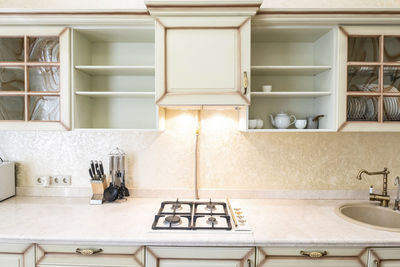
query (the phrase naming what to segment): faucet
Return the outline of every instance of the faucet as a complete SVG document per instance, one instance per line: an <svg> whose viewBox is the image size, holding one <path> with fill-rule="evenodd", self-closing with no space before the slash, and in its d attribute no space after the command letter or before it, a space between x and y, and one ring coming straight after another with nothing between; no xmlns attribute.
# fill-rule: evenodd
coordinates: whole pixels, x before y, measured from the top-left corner
<svg viewBox="0 0 400 267"><path fill-rule="evenodd" d="M380 206L384 207L388 207L389 206L390 196L388 196L387 191L387 182L388 174L390 173L387 168L386 169L385 167L383 171L375 172L369 172L365 170L360 170L356 178L360 181L363 173L364 173L368 175L383 175L383 188L382 193L381 195L370 192L370 201L378 201L380 202Z"/></svg>
<svg viewBox="0 0 400 267"><path fill-rule="evenodd" d="M398 186L397 187L397 197L396 197L394 206L393 210L400 210L399 206L400 200L400 178L398 175L395 179L395 181L394 185Z"/></svg>

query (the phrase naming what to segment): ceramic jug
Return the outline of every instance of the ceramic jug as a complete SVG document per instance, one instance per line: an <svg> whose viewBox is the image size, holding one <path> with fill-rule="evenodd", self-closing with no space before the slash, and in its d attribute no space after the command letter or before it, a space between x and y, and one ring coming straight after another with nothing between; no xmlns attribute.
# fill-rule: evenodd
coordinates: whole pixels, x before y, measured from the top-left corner
<svg viewBox="0 0 400 267"><path fill-rule="evenodd" d="M290 116L287 114L282 112L278 114L274 118L272 114L269 115L273 126L279 129L287 129L288 127L296 122L296 118L294 115L290 115ZM293 118L293 120L291 123L291 118Z"/></svg>

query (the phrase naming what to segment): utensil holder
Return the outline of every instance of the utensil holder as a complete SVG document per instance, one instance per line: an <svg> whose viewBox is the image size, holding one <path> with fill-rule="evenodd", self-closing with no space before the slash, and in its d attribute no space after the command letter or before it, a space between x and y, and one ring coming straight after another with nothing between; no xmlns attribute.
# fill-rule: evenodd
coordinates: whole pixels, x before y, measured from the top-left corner
<svg viewBox="0 0 400 267"><path fill-rule="evenodd" d="M104 178L100 180L91 180L92 194L93 192L90 202L90 204L102 204L103 202L103 197L104 191L107 187L107 182L106 178Z"/></svg>

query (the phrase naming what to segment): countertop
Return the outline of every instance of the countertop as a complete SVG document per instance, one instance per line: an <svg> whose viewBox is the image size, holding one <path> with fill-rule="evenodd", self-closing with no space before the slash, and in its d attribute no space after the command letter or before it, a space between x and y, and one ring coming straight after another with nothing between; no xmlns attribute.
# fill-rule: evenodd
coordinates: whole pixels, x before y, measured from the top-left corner
<svg viewBox="0 0 400 267"><path fill-rule="evenodd" d="M89 198L34 197L14 197L0 203L0 242L14 242L74 244L145 245L210 246L312 246L316 245L325 246L333 245L360 246L400 246L400 233L396 233L376 230L354 224L347 221L335 214L335 209L338 205L351 202L347 200L306 200L236 199L231 201L240 204L252 228L252 232L200 231L165 231L159 232L151 230L151 224L162 200L142 198L137 199L131 198L125 203L112 203L100 205L89 205Z"/></svg>

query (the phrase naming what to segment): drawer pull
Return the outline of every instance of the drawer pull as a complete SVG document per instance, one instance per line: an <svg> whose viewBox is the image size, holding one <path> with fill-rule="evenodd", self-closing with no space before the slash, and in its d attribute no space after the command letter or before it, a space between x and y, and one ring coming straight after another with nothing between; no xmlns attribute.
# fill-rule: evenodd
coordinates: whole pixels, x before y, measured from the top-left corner
<svg viewBox="0 0 400 267"><path fill-rule="evenodd" d="M328 254L327 251L320 252L318 251L314 251L310 252L300 251L300 254L304 256L306 256L312 258L319 258L327 255Z"/></svg>
<svg viewBox="0 0 400 267"><path fill-rule="evenodd" d="M380 267L380 261L376 259L375 258L374 263L376 267Z"/></svg>
<svg viewBox="0 0 400 267"><path fill-rule="evenodd" d="M102 249L83 249L77 248L76 251L76 253L86 256L87 256L99 253L103 251Z"/></svg>
<svg viewBox="0 0 400 267"><path fill-rule="evenodd" d="M244 95L248 94L247 93L248 85L248 78L246 70L244 73L243 85L244 89Z"/></svg>

